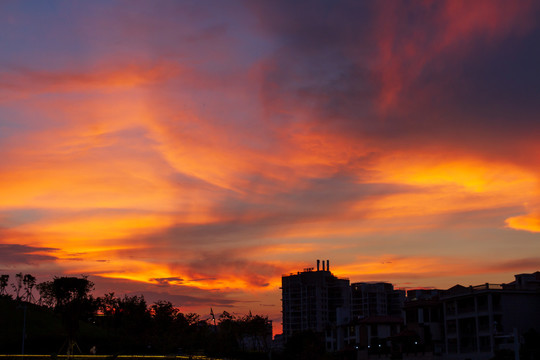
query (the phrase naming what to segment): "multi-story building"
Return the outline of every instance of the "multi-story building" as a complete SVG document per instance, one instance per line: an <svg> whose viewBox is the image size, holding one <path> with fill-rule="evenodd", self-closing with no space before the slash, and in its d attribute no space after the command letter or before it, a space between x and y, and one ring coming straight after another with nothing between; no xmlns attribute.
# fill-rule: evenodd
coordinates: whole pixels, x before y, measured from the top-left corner
<svg viewBox="0 0 540 360"><path fill-rule="evenodd" d="M515 276L516 280L508 284L485 284L477 286L464 287L457 285L444 292L440 298L443 305L444 317L445 347L445 359L457 359L468 358L472 360L484 360L493 357L496 350L507 349L517 351L519 347L519 337L529 330L540 331L540 271L533 274L521 274Z"/></svg>
<svg viewBox="0 0 540 360"><path fill-rule="evenodd" d="M409 337L413 334L411 341L415 346L409 347L408 350L415 350L419 349L437 354L442 354L444 347L443 314L443 308L442 303L439 298L443 290L433 289L416 289L407 291L407 297L404 304L405 322Z"/></svg>
<svg viewBox="0 0 540 360"><path fill-rule="evenodd" d="M350 349L371 349L374 351L382 350L383 347L386 351L389 345L389 339L399 334L403 328L404 318L392 316L371 316L361 319L356 319L339 329L343 332L343 337L344 343L339 345L337 350Z"/></svg>
<svg viewBox="0 0 540 360"><path fill-rule="evenodd" d="M339 279L330 272L330 265L328 260L322 262L322 270L320 260L317 260L317 269L307 268L300 272L282 277L283 333L286 339L290 338L294 333L309 330L322 334L328 326L336 325L338 321L349 321L350 307L350 287L348 279Z"/></svg>
<svg viewBox="0 0 540 360"><path fill-rule="evenodd" d="M398 351L402 353L422 351L429 352L433 358L483 360L492 358L498 350L507 349L517 351L520 339L531 330L540 332L540 272L515 275L515 281L507 284L487 284L466 287L457 285L447 290L409 290L406 303L404 290L395 290L390 283L355 283L349 285L349 279L339 279L330 272L328 260L321 263L318 259L316 271L312 268L282 277L283 333L285 342L295 333L307 330L311 330L319 334L328 351L364 351L366 356L375 349L375 354Z"/></svg>
<svg viewBox="0 0 540 360"><path fill-rule="evenodd" d="M358 319L366 318L372 316L385 316L402 317L402 313L405 296L405 291L394 289L393 284L382 282L373 283L361 282L351 284L351 298L352 314L353 318Z"/></svg>

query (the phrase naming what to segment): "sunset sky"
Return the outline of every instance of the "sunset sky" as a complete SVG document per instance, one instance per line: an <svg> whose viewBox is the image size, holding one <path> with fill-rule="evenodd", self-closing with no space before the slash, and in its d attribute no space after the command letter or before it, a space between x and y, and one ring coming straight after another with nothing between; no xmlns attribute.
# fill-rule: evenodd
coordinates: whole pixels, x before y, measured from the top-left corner
<svg viewBox="0 0 540 360"><path fill-rule="evenodd" d="M206 316L211 311L268 314L280 332L280 276L315 265L316 259L329 259L332 272L355 281L389 281L402 288L510 282L516 273L540 271L540 5L534 1L74 1L8 1L0 1L0 274L31 273L41 282L62 275L87 275L96 285L96 293L144 294L148 301L171 300L184 312L194 311Z"/></svg>

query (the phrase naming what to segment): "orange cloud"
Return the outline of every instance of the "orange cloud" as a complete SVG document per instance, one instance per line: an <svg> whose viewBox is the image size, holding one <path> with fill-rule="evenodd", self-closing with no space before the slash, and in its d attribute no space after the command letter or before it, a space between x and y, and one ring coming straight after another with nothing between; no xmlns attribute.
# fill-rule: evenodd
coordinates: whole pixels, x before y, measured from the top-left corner
<svg viewBox="0 0 540 360"><path fill-rule="evenodd" d="M386 196L375 201L372 215L377 216L390 217L414 215L419 216L448 212L465 211L511 206L518 206L537 196L537 189L538 180L535 174L524 169L507 163L497 163L480 159L454 157L450 160L422 155L408 154L401 156L395 156L384 159L377 167L379 172L369 181L397 183L414 186L410 191ZM364 204L360 203L359 208Z"/></svg>
<svg viewBox="0 0 540 360"><path fill-rule="evenodd" d="M175 220L171 215L161 214L105 214L97 216L87 215L83 217L74 217L47 219L45 221L35 222L29 225L19 227L20 230L35 233L39 233L50 239L58 238L58 243L54 246L62 246L67 251L76 252L81 250L72 248L80 246L91 242L93 248L106 244L111 244L112 240L120 241L134 236L152 232L172 225Z"/></svg>
<svg viewBox="0 0 540 360"><path fill-rule="evenodd" d="M540 215L533 213L532 214L517 216L506 219L506 226L513 229L518 230L522 230L532 232L540 232Z"/></svg>
<svg viewBox="0 0 540 360"><path fill-rule="evenodd" d="M21 68L13 68L8 72L4 71L1 75L4 85L2 89L8 100L12 100L41 93L66 93L81 92L85 93L94 92L110 93L120 90L131 89L164 81L171 77L178 76L182 71L176 64L163 62L155 64L138 64L134 63L116 67L112 66L107 67L103 66L97 68L84 70L68 70L58 71L36 70Z"/></svg>
<svg viewBox="0 0 540 360"><path fill-rule="evenodd" d="M505 274L510 271L516 273L524 271L534 271L540 260L539 258L527 258L503 261L499 260L448 256L403 256L389 254L379 256L359 258L356 263L344 265L333 265L332 272L341 277L347 277L353 281L383 281L392 282L399 285L407 281L418 286L425 286L429 284L437 284L442 288L449 287L455 285L459 279L474 278L481 274L485 278L486 274L495 274L496 281L503 282L511 282L513 278L503 278L496 274Z"/></svg>
<svg viewBox="0 0 540 360"><path fill-rule="evenodd" d="M82 268L91 273L96 273L105 278L124 279L151 284L164 285L163 279L174 279L166 282L167 286L186 286L203 290L218 290L222 292L240 291L259 292L274 291L279 286L281 270L270 276L260 276L256 270L248 270L232 266L228 267L219 266L219 273L209 273L209 271L183 265L168 265L164 263L156 263L140 260L117 259L92 268L92 264L88 264ZM258 263L259 266L269 266L269 263ZM255 262L250 264L256 266Z"/></svg>

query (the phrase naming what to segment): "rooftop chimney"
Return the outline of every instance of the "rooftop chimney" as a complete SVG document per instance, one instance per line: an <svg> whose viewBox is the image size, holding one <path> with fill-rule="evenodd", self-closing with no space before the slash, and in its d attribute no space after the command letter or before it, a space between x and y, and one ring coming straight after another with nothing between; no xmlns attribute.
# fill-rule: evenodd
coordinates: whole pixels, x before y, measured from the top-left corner
<svg viewBox="0 0 540 360"><path fill-rule="evenodd" d="M326 265L327 271L330 271L329 262L329 260L326 260Z"/></svg>
<svg viewBox="0 0 540 360"><path fill-rule="evenodd" d="M325 262L323 259L322 264L322 270L325 271Z"/></svg>
<svg viewBox="0 0 540 360"><path fill-rule="evenodd" d="M321 260L317 259L317 271L321 270L320 269L320 261Z"/></svg>

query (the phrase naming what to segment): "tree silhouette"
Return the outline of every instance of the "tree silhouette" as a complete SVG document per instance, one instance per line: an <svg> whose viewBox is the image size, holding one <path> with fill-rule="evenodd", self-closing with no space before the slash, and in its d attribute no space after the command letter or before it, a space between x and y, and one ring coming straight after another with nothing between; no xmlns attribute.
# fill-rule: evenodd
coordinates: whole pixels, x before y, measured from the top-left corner
<svg viewBox="0 0 540 360"><path fill-rule="evenodd" d="M270 350L271 339L272 335L272 325L267 316L265 317L258 315L253 315L250 310L249 314L243 317L239 320L240 326L240 333L243 347L249 346L251 351L261 351L266 352Z"/></svg>
<svg viewBox="0 0 540 360"><path fill-rule="evenodd" d="M36 287L40 295L40 297L38 301L38 304L46 307L51 308L54 306L54 298L52 295L53 292L52 287L52 281L48 281L37 284Z"/></svg>
<svg viewBox="0 0 540 360"><path fill-rule="evenodd" d="M97 325L107 330L107 341L101 345L109 351L115 352L132 353L145 353L150 342L149 334L153 334L151 327L151 316L145 300L143 296L130 296L126 295L122 298L117 297L111 292L95 299L96 308L98 315L95 320Z"/></svg>
<svg viewBox="0 0 540 360"><path fill-rule="evenodd" d="M25 274L22 280L24 290L24 294L22 299L26 301L31 303L35 301L35 299L32 293L34 286L35 288L36 282L36 278L33 276L29 274Z"/></svg>
<svg viewBox="0 0 540 360"><path fill-rule="evenodd" d="M118 300L118 310L114 315L114 324L119 330L124 350L129 350L140 353L147 351L148 341L148 334L151 320L146 301L143 296L125 296Z"/></svg>
<svg viewBox="0 0 540 360"><path fill-rule="evenodd" d="M227 356L232 356L238 353L240 349L239 342L240 344L239 331L239 323L234 315L224 310L219 316L218 326L217 341L217 353L226 355Z"/></svg>
<svg viewBox="0 0 540 360"><path fill-rule="evenodd" d="M106 294L102 297L98 297L96 300L98 307L98 309L102 312L104 316L112 316L116 313L118 312L119 304L119 299L115 296L114 292L109 292L111 293Z"/></svg>
<svg viewBox="0 0 540 360"><path fill-rule="evenodd" d="M67 355L73 355L76 344L76 337L79 327L79 319L85 305L88 305L90 292L93 288L94 284L84 276L80 278L74 277L56 277L51 281L40 284L39 288L42 299L47 303L54 305L54 311L62 315L62 323L68 335L67 344Z"/></svg>
<svg viewBox="0 0 540 360"><path fill-rule="evenodd" d="M5 274L4 274L0 276L0 296L8 296L6 289L7 286L9 281L9 275Z"/></svg>
<svg viewBox="0 0 540 360"><path fill-rule="evenodd" d="M178 308L174 306L171 302L161 300L156 302L151 306L150 311L152 318L152 335L151 340L152 344L158 352L163 353L175 351L174 344L179 342L178 335L182 332L182 328L188 324L184 317L180 312Z"/></svg>
<svg viewBox="0 0 540 360"><path fill-rule="evenodd" d="M16 300L21 300L20 293L22 289L23 285L23 276L22 271L21 273L17 273L15 276L15 282L11 284L13 289L14 289L16 297Z"/></svg>
<svg viewBox="0 0 540 360"><path fill-rule="evenodd" d="M96 345L100 353L123 354L204 354L214 356L249 359L261 359L269 355L269 340L271 336L271 322L264 316L250 314L242 316L223 311L216 322L206 319L195 313L181 313L179 308L169 301L159 300L149 307L142 296L129 296L117 297L112 292L94 299L90 294L94 284L85 277L55 277L51 280L36 284L33 275L19 273L11 286L15 289L20 301L32 301L34 288L38 289L40 306L30 307L36 314L31 318L38 321L43 331L31 344L36 344L34 349L54 349L56 342L52 339L60 339L67 334L67 338L58 352L66 353L71 357L78 348L76 340L85 346ZM0 295L6 296L6 288L9 284L9 275L0 275ZM2 302L14 308L20 304L13 297L9 300L4 298ZM81 324L83 328L79 330L80 321L90 321L91 324ZM0 344L0 352L7 348L5 344ZM0 314L0 322L6 317ZM61 331L60 323L65 331ZM15 347L8 345L10 349Z"/></svg>
<svg viewBox="0 0 540 360"><path fill-rule="evenodd" d="M199 323L201 321L200 316L199 314L195 313L188 313L184 315L184 316L189 326L195 325Z"/></svg>

